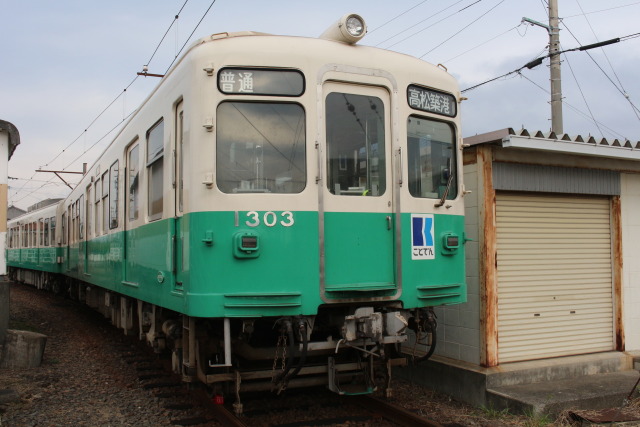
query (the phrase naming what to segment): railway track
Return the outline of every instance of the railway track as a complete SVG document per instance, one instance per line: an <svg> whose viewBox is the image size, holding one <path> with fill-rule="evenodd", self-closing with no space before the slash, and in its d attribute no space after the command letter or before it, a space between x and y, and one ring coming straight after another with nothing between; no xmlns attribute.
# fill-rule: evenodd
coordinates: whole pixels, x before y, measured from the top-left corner
<svg viewBox="0 0 640 427"><path fill-rule="evenodd" d="M441 423L424 417L385 400L369 396L337 396L325 389L310 389L297 391L305 397L298 396L280 403L275 401L269 402L270 398L262 399L255 397L260 403L250 399L244 403L248 409L243 416L236 416L229 405L213 405L216 421L224 426L235 427L263 426L278 427L327 426L373 426L434 427L444 427Z"/></svg>
<svg viewBox="0 0 640 427"><path fill-rule="evenodd" d="M322 387L286 390L280 395L269 393L243 393L244 416L236 417L232 412L234 397L228 398L224 405L216 404L200 385L188 385L170 370L170 360L154 353L152 349L132 336L125 336L98 313L78 303L22 285L15 285L13 292L16 305L28 304L29 308L21 310L21 317L37 325L46 325L44 332L50 336L45 360L55 361L39 369L38 378L43 378L41 387L51 387L52 383L66 398L55 405L47 401L33 400L34 407L28 410L56 421L82 419L92 425L106 425L99 413L118 414L128 420L145 420L146 424L137 422L141 426L289 426L319 425L382 426L439 426L440 424L397 407L391 402L364 396L339 396ZM27 380L31 395L49 396L48 392L41 392L31 380ZM17 420L29 419L29 415L16 414L9 418L21 424ZM43 316L47 312L56 319L46 324ZM117 424L113 415L109 415L112 426ZM131 393L137 396L135 403L130 397ZM106 408L99 412L96 404Z"/></svg>

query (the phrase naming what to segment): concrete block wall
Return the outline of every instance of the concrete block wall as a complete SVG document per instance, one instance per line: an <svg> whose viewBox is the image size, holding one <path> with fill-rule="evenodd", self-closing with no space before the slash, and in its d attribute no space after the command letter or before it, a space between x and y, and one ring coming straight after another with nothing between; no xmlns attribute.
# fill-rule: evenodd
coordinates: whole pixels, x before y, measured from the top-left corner
<svg viewBox="0 0 640 427"><path fill-rule="evenodd" d="M480 364L480 318L479 314L480 302L479 273L479 206L478 199L479 195L477 173L477 164L473 164L464 166L464 175L465 189L472 192L464 196L465 210L465 233L467 238L473 240L465 243L467 292L467 303L437 308L435 313L438 317L438 341L435 353L442 356L476 364Z"/></svg>
<svg viewBox="0 0 640 427"><path fill-rule="evenodd" d="M640 351L640 310L636 309L640 306L640 264L637 260L640 256L640 175L621 173L621 188L622 240L623 261L622 284L623 318L625 333L625 350L630 351Z"/></svg>

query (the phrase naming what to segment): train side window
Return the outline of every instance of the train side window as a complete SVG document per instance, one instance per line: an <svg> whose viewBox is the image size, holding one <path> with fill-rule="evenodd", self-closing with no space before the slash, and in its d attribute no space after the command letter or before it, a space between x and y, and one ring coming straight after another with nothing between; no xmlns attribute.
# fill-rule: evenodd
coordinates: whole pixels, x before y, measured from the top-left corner
<svg viewBox="0 0 640 427"><path fill-rule="evenodd" d="M49 245L49 226L50 226L49 222L49 218L45 218L44 220L43 239L43 243L42 243L44 247L48 247Z"/></svg>
<svg viewBox="0 0 640 427"><path fill-rule="evenodd" d="M139 180L140 171L139 162L140 158L139 153L139 144L135 144L130 150L128 156L128 175L127 179L128 193L128 203L129 221L137 220L139 215Z"/></svg>
<svg viewBox="0 0 640 427"><path fill-rule="evenodd" d="M457 195L457 178L455 150L455 135L452 125L444 122L411 115L408 119L407 130L408 184L410 193L413 197L439 199L443 196L448 186L447 199L455 199ZM447 184L451 178L451 184Z"/></svg>
<svg viewBox="0 0 640 427"><path fill-rule="evenodd" d="M329 94L326 99L326 121L327 165L328 172L327 185L330 192L336 195L361 196L381 196L386 192L385 139L384 102L378 97L335 92Z"/></svg>
<svg viewBox="0 0 640 427"><path fill-rule="evenodd" d="M95 214L94 223L94 235L96 236L100 235L100 215L101 211L100 207L101 195L101 183L100 178L97 178L94 187L94 216Z"/></svg>
<svg viewBox="0 0 640 427"><path fill-rule="evenodd" d="M44 226L45 226L44 222L44 218L40 218L38 222L38 239L37 246L41 248L44 244Z"/></svg>
<svg viewBox="0 0 640 427"><path fill-rule="evenodd" d="M37 248L37 232L36 223L35 221L31 223L31 246L35 248L36 246Z"/></svg>
<svg viewBox="0 0 640 427"><path fill-rule="evenodd" d="M162 218L163 202L163 166L164 144L164 123L162 119L147 131L147 162L146 162L148 182L148 215L150 221L156 220Z"/></svg>
<svg viewBox="0 0 640 427"><path fill-rule="evenodd" d="M77 202L77 212L78 220L77 218L78 228L78 240L84 239L85 218L84 213L85 215L85 206L84 195L81 195Z"/></svg>
<svg viewBox="0 0 640 427"><path fill-rule="evenodd" d="M290 103L223 102L217 107L217 186L223 193L301 193L306 185L306 136L305 111L299 104Z"/></svg>
<svg viewBox="0 0 640 427"><path fill-rule="evenodd" d="M88 240L92 235L93 230L92 227L92 209L91 211L93 205L92 200L92 186L88 185L86 188L85 217L85 222L86 236Z"/></svg>
<svg viewBox="0 0 640 427"><path fill-rule="evenodd" d="M71 212L70 219L71 217L70 238L70 243L72 243L76 242L77 236L77 201L72 204L71 208Z"/></svg>
<svg viewBox="0 0 640 427"><path fill-rule="evenodd" d="M118 186L119 178L119 161L115 161L110 168L110 186L109 209L109 228L112 229L117 228L118 224L118 198L119 190Z"/></svg>
<svg viewBox="0 0 640 427"><path fill-rule="evenodd" d="M102 218L101 216L102 222L102 233L106 234L108 230L108 207L109 185L109 176L107 170L102 176L101 183L102 181Z"/></svg>
<svg viewBox="0 0 640 427"><path fill-rule="evenodd" d="M62 245L65 246L67 245L67 235L66 231L67 227L67 212L63 213L61 218L62 222L61 226L62 238Z"/></svg>
<svg viewBox="0 0 640 427"><path fill-rule="evenodd" d="M50 218L50 240L51 246L55 246L56 242L55 243L56 233L56 218L55 216Z"/></svg>

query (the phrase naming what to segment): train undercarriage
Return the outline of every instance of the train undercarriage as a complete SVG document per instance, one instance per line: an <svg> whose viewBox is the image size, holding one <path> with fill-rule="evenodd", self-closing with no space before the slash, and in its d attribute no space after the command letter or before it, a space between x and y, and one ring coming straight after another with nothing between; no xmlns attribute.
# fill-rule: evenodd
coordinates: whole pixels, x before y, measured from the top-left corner
<svg viewBox="0 0 640 427"><path fill-rule="evenodd" d="M240 392L271 391L279 394L290 388L325 385L334 392L341 394L366 394L380 391L387 397L392 394L391 381L392 366L406 366L410 357L401 352L402 343L406 345L408 328L418 337L423 336L432 348L418 360L429 358L435 346L435 316L431 308L405 310L395 302L377 306L335 305L320 307L317 315L274 318L194 318L79 281L51 273L11 268L10 277L38 288L68 295L98 311L126 334L146 341L156 352L170 355L172 368L185 382L206 384L212 395L235 396L234 410L238 413L242 412Z"/></svg>

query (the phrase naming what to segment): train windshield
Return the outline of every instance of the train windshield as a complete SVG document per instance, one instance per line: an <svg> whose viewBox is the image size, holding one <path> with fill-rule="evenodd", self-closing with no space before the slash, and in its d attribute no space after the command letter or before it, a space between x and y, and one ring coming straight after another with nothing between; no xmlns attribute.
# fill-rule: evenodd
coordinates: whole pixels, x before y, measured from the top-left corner
<svg viewBox="0 0 640 427"><path fill-rule="evenodd" d="M327 185L330 192L337 195L364 196L380 196L384 194L386 189L385 162L385 146L384 107L382 100L378 97L334 92L328 95L326 99L326 131L328 171Z"/></svg>
<svg viewBox="0 0 640 427"><path fill-rule="evenodd" d="M226 193L300 193L306 186L305 134L305 112L299 104L288 103L224 102L219 105L217 111L217 184L219 189Z"/></svg>
<svg viewBox="0 0 640 427"><path fill-rule="evenodd" d="M455 151L455 136L452 126L444 122L427 119L416 116L408 117L407 135L409 185L410 194L415 197L441 199L448 186L447 199L454 199L457 195L457 179Z"/></svg>

